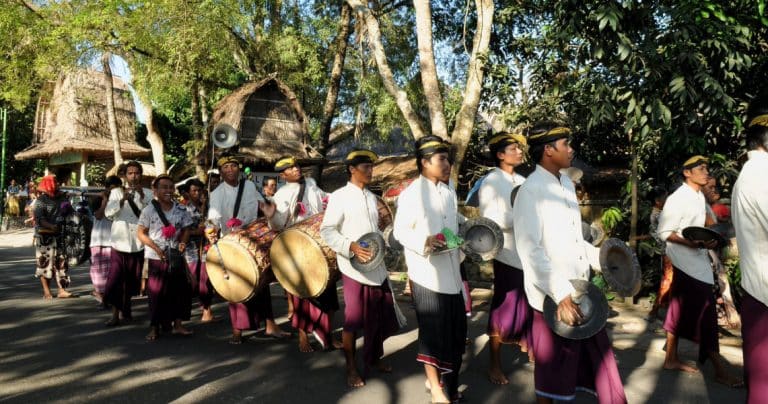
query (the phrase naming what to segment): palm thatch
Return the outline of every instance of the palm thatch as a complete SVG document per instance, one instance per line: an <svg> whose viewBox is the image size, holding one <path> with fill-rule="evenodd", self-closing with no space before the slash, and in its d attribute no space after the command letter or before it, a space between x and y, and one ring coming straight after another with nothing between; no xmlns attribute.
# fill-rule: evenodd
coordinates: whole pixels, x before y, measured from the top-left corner
<svg viewBox="0 0 768 404"><path fill-rule="evenodd" d="M284 155L292 155L301 160L317 159L321 157L308 143L309 132L308 119L299 101L293 91L273 74L261 80L245 84L226 96L215 106L212 116L212 128L220 124L228 124L239 132L239 152L250 163L271 165Z"/></svg>
<svg viewBox="0 0 768 404"><path fill-rule="evenodd" d="M108 158L113 156L113 143L109 130L105 100L104 78L103 73L91 70L78 70L63 76L54 83L45 84L38 102L34 130L33 145L15 155L16 160L46 158L67 152L80 152L94 158ZM120 78L114 76L113 80L116 114L121 150L124 157L129 158L151 155L151 151L138 145L135 140L135 128L136 124L134 103L126 85Z"/></svg>
<svg viewBox="0 0 768 404"><path fill-rule="evenodd" d="M391 188L399 185L403 182L418 177L418 172L414 156L389 156L379 158L374 165L373 172L373 178L369 188L377 193L382 193ZM324 191L331 192L345 185L348 180L346 172L346 166L341 162L333 162L325 167L322 174Z"/></svg>

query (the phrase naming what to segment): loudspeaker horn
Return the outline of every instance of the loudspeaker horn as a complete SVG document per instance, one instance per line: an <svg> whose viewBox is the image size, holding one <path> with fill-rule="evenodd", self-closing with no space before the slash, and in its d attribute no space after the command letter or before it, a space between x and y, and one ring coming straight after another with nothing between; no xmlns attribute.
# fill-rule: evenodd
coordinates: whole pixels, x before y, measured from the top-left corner
<svg viewBox="0 0 768 404"><path fill-rule="evenodd" d="M227 149L232 147L236 145L238 141L239 137L237 130L231 126L227 124L219 124L214 127L212 134L212 139L214 146L223 149Z"/></svg>

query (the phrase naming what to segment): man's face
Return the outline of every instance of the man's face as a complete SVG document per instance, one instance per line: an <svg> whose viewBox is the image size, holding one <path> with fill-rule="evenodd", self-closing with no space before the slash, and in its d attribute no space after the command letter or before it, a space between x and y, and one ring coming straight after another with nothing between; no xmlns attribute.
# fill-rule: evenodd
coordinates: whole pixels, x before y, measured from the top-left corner
<svg viewBox="0 0 768 404"><path fill-rule="evenodd" d="M221 181L219 176L209 176L208 184L210 188L210 191L212 191L217 188Z"/></svg>
<svg viewBox="0 0 768 404"><path fill-rule="evenodd" d="M562 138L555 141L553 145L549 144L545 146L545 153L556 166L558 169L569 168L573 157L573 150L570 144L570 139L566 138Z"/></svg>
<svg viewBox="0 0 768 404"><path fill-rule="evenodd" d="M221 176L222 180L228 184L233 186L237 185L239 177L239 164L232 162L224 164L220 168Z"/></svg>
<svg viewBox="0 0 768 404"><path fill-rule="evenodd" d="M200 188L194 185L191 185L189 189L187 197L187 199L196 203L199 202L200 198L201 190Z"/></svg>
<svg viewBox="0 0 768 404"><path fill-rule="evenodd" d="M351 178L355 181L364 185L368 185L372 181L373 171L373 163L362 163L350 167Z"/></svg>
<svg viewBox="0 0 768 404"><path fill-rule="evenodd" d="M167 179L162 179L156 183L156 186L154 192L160 202L171 203L173 197L175 188L174 184L171 180Z"/></svg>
<svg viewBox="0 0 768 404"><path fill-rule="evenodd" d="M264 192L266 196L271 197L275 195L277 188L277 181L274 179L268 179L264 186Z"/></svg>
<svg viewBox="0 0 768 404"><path fill-rule="evenodd" d="M497 159L506 164L516 167L523 163L524 153L523 149L519 143L514 143L508 145L503 149L497 152Z"/></svg>
<svg viewBox="0 0 768 404"><path fill-rule="evenodd" d="M280 174L283 179L287 182L293 183L298 182L302 175L301 169L297 164L285 170Z"/></svg>
<svg viewBox="0 0 768 404"><path fill-rule="evenodd" d="M128 166L126 170L126 181L130 185L135 186L139 184L142 176L141 172L139 168L134 166Z"/></svg>
<svg viewBox="0 0 768 404"><path fill-rule="evenodd" d="M707 164L701 164L697 166L683 171L684 176L686 180L691 182L703 188L705 187L710 179Z"/></svg>
<svg viewBox="0 0 768 404"><path fill-rule="evenodd" d="M451 167L451 162L447 152L440 153L436 153L426 158L422 159L423 173L426 177L433 178L437 178L439 181L447 183L450 177Z"/></svg>

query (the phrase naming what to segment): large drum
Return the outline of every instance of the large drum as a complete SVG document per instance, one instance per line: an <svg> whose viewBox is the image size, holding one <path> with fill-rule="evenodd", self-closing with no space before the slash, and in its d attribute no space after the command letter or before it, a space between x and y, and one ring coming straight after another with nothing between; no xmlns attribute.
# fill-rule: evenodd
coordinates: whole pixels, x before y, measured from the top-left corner
<svg viewBox="0 0 768 404"><path fill-rule="evenodd" d="M229 302L240 303L247 301L273 280L270 257L270 247L278 233L269 228L266 218L261 218L241 229L232 232L218 241L216 245L209 248L206 258L206 265L208 276L217 293Z"/></svg>
<svg viewBox="0 0 768 404"><path fill-rule="evenodd" d="M314 298L320 296L328 286L334 283L340 275L338 270L336 254L321 238L319 230L325 213L319 213L295 224L279 234L273 241L270 253L274 275L286 291L301 298ZM387 205L382 199L378 198L377 205L379 216L379 231L392 224L393 218L391 211Z"/></svg>

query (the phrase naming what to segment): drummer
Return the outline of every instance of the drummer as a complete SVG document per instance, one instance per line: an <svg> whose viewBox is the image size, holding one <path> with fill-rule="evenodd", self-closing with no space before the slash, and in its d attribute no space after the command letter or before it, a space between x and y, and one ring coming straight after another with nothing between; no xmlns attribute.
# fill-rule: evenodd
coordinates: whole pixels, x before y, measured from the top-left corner
<svg viewBox="0 0 768 404"><path fill-rule="evenodd" d="M570 280L575 279L589 280L590 264L599 269L598 250L583 239L581 228L581 216L573 182L559 170L570 167L573 153L570 143L571 130L555 122L544 121L535 124L529 131L530 158L538 164L518 191L512 211L516 247L523 267L525 291L532 311L531 341L535 364L534 372L535 390L538 403L551 403L555 400L567 401L574 400L577 388L595 392L601 403L626 403L626 398L609 338L604 327L592 337L580 340L567 339L556 334L549 328L542 313L546 296L557 302L557 319L572 326L579 325L584 317L572 297L575 290Z"/></svg>
<svg viewBox="0 0 768 404"><path fill-rule="evenodd" d="M512 206L510 196L513 190L526 180L523 176L515 172L515 168L523 162L527 142L523 134L502 132L490 138L488 144L491 154L496 166L485 178L478 192L480 215L492 220L500 226L504 236L504 244L502 249L493 261L494 278L494 292L491 304L487 331L490 338L490 366L488 372L489 379L493 384L505 385L510 383L501 368L500 352L501 344L518 344L523 352L528 351L527 336L530 327L531 311L524 289L522 265L515 247L512 217Z"/></svg>
<svg viewBox="0 0 768 404"><path fill-rule="evenodd" d="M412 283L412 291L419 329L419 348L416 360L424 365L428 388L433 402L446 402L460 399L459 386L459 377L465 345L467 318L465 314L465 303L469 297L465 293L460 273L460 263L459 250L440 252L446 245L442 232L446 228L454 233L458 232L459 213L456 192L448 184L451 169L450 146L437 136L425 136L415 142L417 168L421 174L398 197L398 209L394 223L394 236L403 246L409 277Z"/></svg>
<svg viewBox="0 0 768 404"><path fill-rule="evenodd" d="M688 240L682 236L683 229L690 226L704 227L706 218L706 202L702 189L709 180L708 158L698 155L690 158L682 164L683 184L668 197L661 214L658 226L658 236L666 242L666 252L673 264L673 278L670 290L670 301L664 325L667 335L667 341L664 368L689 372L698 372L695 367L680 361L677 351L679 338L686 338L699 344L698 362L703 363L708 359L712 360L718 382L735 387L741 384L739 380L729 375L726 369L725 361L719 356L719 347L715 296L713 292L713 272L707 250L717 248L717 240L707 242Z"/></svg>
<svg viewBox="0 0 768 404"><path fill-rule="evenodd" d="M765 186L765 175L768 170L768 95L752 101L748 110L746 138L749 159L744 165L735 184L732 195L733 218L739 250L742 279L741 284L744 290L742 301L742 325L744 372L747 384L747 403L752 404L765 403L768 399L768 341L765 337L768 333L768 280L765 276L765 264L768 260L766 249L768 245L768 197Z"/></svg>
<svg viewBox="0 0 768 404"><path fill-rule="evenodd" d="M217 160L222 182L211 192L206 235L212 247L218 240L219 236L224 236L235 230L239 229L255 220L259 209L265 209L265 204L258 198L255 186L251 181L240 180L240 162L234 155L225 153ZM290 335L281 330L274 321L274 317L269 289L265 289L244 303L229 303L229 311L232 328L232 336L229 342L236 345L242 343L242 330L256 329L261 321L265 322L265 335L280 339L286 338Z"/></svg>
<svg viewBox="0 0 768 404"><path fill-rule="evenodd" d="M279 231L309 217L324 211L328 196L325 192L320 189L312 178L304 178L301 170L294 157L287 156L279 159L274 167L286 184L279 189L274 195L275 211L271 214L266 212L272 228ZM321 295L312 300L290 296L293 306L292 325L299 331L299 351L304 352L313 352L307 333L313 333L325 349L332 347L341 348L341 341L332 340L331 331L331 324L334 312L339 309L339 305L335 282L329 284Z"/></svg>
<svg viewBox="0 0 768 404"><path fill-rule="evenodd" d="M345 317L342 339L346 362L346 371L347 383L350 387L362 387L365 383L357 369L355 357L356 331L362 331L364 335L364 356L363 360L366 370L372 366L383 372L392 372L392 367L382 361L384 340L395 333L399 327L395 312L393 296L389 285L388 274L383 262L378 267L362 273L351 266L350 259L356 256L362 263L372 259L371 249L363 247L355 241L365 234L379 231L379 216L376 196L366 188L373 176L373 164L377 158L376 154L368 150L357 150L349 153L345 159L349 180L346 186L339 189L330 195L326 212L321 226L320 233L323 239L337 254L338 265L342 275L345 306Z"/></svg>

